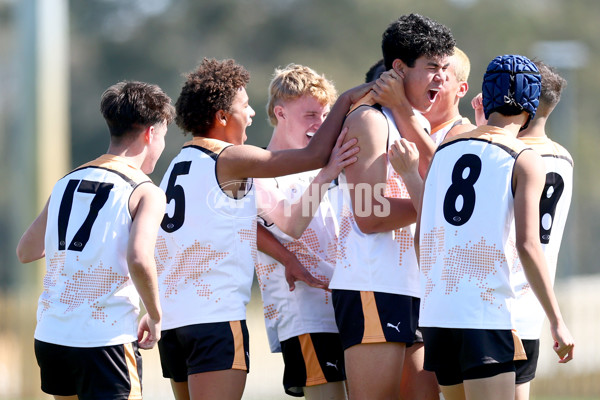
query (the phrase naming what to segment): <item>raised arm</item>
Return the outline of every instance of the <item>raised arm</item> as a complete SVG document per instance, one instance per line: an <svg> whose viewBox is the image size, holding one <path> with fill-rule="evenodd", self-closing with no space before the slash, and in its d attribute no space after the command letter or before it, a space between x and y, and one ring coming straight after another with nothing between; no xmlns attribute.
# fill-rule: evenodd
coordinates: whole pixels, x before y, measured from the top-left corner
<svg viewBox="0 0 600 400"><path fill-rule="evenodd" d="M166 204L165 194L153 184L145 183L136 188L132 194L130 201L130 208L133 218L127 250L127 259L130 275L147 312L140 321L138 329L138 339L140 348L151 349L159 341L161 334L161 321L162 313L160 305L154 252L158 230L165 212ZM144 332L148 333L144 339Z"/></svg>
<svg viewBox="0 0 600 400"><path fill-rule="evenodd" d="M355 145L358 140L352 139L343 144L347 130L346 127L339 136L333 149L328 164L318 173L299 199L293 202L289 201L276 185L275 181L271 179L255 179L257 189L259 214L267 223L273 223L286 234L298 240L312 220L318 209L321 201L333 181L345 167L357 161L356 153L360 150Z"/></svg>
<svg viewBox="0 0 600 400"><path fill-rule="evenodd" d="M354 218L360 230L364 233L386 232L414 223L417 215L410 199L384 198L387 179L387 142L388 128L386 118L378 111L369 107L360 107L347 117L345 124L348 128L347 139L357 138L360 151L357 155L358 160L353 164L345 168L345 172L354 212Z"/></svg>
<svg viewBox="0 0 600 400"><path fill-rule="evenodd" d="M249 145L231 146L222 151L217 164L217 174L220 182L234 181L250 177L272 177L312 170L323 167L327 164L332 149L340 132L346 114L352 104L370 90L372 83L358 86L343 93L338 99L323 123L305 148L288 150L274 151L265 150L258 147Z"/></svg>
<svg viewBox="0 0 600 400"><path fill-rule="evenodd" d="M515 215L516 244L520 260L529 283L545 312L550 324L551 332L555 342L554 349L558 355L561 363L569 362L573 357L574 341L563 320L554 292L539 237L539 200L545 183L544 167L540 156L533 151L525 151L518 157L515 167L514 177L515 185L514 211Z"/></svg>
<svg viewBox="0 0 600 400"><path fill-rule="evenodd" d="M49 199L45 205L42 211L25 232L22 236L17 246L16 252L18 258L21 263L28 263L39 259L45 256L45 234L47 222Z"/></svg>

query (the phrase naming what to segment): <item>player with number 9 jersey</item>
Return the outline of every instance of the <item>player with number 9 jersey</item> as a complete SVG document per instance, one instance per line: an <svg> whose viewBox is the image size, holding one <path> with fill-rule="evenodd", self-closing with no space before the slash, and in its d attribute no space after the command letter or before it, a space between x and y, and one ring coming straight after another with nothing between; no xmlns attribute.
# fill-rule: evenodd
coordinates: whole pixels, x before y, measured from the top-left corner
<svg viewBox="0 0 600 400"><path fill-rule="evenodd" d="M573 184L573 161L568 151L560 145L546 137L524 137L519 139L530 146L542 156L546 170L546 181L540 202L540 242L545 254L550 275L553 280L556 274L558 256L572 196ZM515 326L521 338L529 340L539 339L545 315L541 306L528 283L519 259L516 258L513 270L512 280L518 305L515 309L513 315Z"/></svg>

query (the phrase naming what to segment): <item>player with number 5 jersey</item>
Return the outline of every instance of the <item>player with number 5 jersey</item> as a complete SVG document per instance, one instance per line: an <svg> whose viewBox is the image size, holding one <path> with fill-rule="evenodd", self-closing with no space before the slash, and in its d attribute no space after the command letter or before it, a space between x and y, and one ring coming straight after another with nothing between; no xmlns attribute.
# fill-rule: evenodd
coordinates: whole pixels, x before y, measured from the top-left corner
<svg viewBox="0 0 600 400"><path fill-rule="evenodd" d="M160 295L165 317L163 334L159 347L163 376L170 379L176 399L199 399L234 400L242 397L249 368L249 337L246 325L246 305L249 301L257 251L256 205L254 195L253 179L286 175L316 169L325 165L340 131L343 119L351 104L368 90L367 85L343 93L308 145L299 149L271 151L244 144L247 130L255 114L245 89L250 77L248 71L233 60L204 59L196 69L187 75L176 104L176 122L183 132L193 134L193 139L184 145L167 170L161 184L166 193L168 204L158 237L155 256L158 270Z"/></svg>

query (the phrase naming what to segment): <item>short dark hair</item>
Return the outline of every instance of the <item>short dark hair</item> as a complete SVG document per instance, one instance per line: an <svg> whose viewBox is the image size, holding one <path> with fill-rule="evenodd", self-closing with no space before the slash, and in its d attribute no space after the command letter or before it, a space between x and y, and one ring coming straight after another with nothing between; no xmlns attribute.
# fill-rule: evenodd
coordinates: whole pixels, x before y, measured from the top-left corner
<svg viewBox="0 0 600 400"><path fill-rule="evenodd" d="M365 83L373 82L374 81L379 78L380 75L385 71L386 71L383 58L381 58L381 59L374 63L368 70L365 75Z"/></svg>
<svg viewBox="0 0 600 400"><path fill-rule="evenodd" d="M413 67L416 59L422 56L431 57L449 56L453 54L453 50L456 43L450 30L445 26L427 17L415 13L407 15L404 15L390 24L383 34L382 43L382 51L386 69L388 70L392 68L392 64L395 59L400 59L409 67Z"/></svg>
<svg viewBox="0 0 600 400"><path fill-rule="evenodd" d="M205 136L214 123L214 117L219 110L230 112L235 95L240 88L246 87L250 78L249 72L242 66L238 64L232 59L220 60L204 58L200 65L193 71L186 75L186 79L176 104L176 123L185 133L189 132L196 136Z"/></svg>
<svg viewBox="0 0 600 400"><path fill-rule="evenodd" d="M567 81L557 73L555 69L541 61L533 59L534 64L537 66L541 76L542 81L541 86L540 101L540 105L544 104L548 108L552 109L557 105L560 100L562 91L567 85Z"/></svg>
<svg viewBox="0 0 600 400"><path fill-rule="evenodd" d="M100 107L103 116L107 124L112 137L119 138L126 136L130 132L135 132L161 122L171 123L174 118L175 113L170 97L157 85L136 81L123 81L109 87L102 95Z"/></svg>

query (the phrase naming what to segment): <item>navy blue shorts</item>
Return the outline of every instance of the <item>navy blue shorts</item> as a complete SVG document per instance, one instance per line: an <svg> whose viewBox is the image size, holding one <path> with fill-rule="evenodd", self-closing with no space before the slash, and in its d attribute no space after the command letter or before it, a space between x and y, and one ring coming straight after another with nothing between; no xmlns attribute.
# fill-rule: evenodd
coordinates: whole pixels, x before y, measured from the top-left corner
<svg viewBox="0 0 600 400"><path fill-rule="evenodd" d="M344 349L363 343L378 343L393 342L404 343L408 346L412 345L415 340L415 332L417 328L420 302L418 298L396 294L332 289L332 298L337 326L341 336Z"/></svg>
<svg viewBox="0 0 600 400"><path fill-rule="evenodd" d="M315 386L331 382L345 381L344 355L340 335L336 333L309 333L287 339L281 342L282 353L285 365L283 380L285 392L289 395L297 397L304 397L303 387Z"/></svg>
<svg viewBox="0 0 600 400"><path fill-rule="evenodd" d="M246 321L234 321L191 325L162 331L161 339L158 344L163 376L177 382L184 382L188 380L188 376L199 373L222 370L235 369L249 371L249 338Z"/></svg>
<svg viewBox="0 0 600 400"><path fill-rule="evenodd" d="M459 384L466 380L491 377L502 373L515 371L514 361L515 353L515 339L511 330L462 329L454 328L420 327L423 333L425 353L424 369L435 372L439 384L445 386Z"/></svg>
<svg viewBox="0 0 600 400"><path fill-rule="evenodd" d="M64 346L35 340L34 346L37 362L40 368L42 391L48 394L58 396L70 396L77 395L80 400L94 400L101 399L120 400L131 399L142 400L141 378L142 374L142 361L138 348L137 342L110 346L85 348Z"/></svg>

